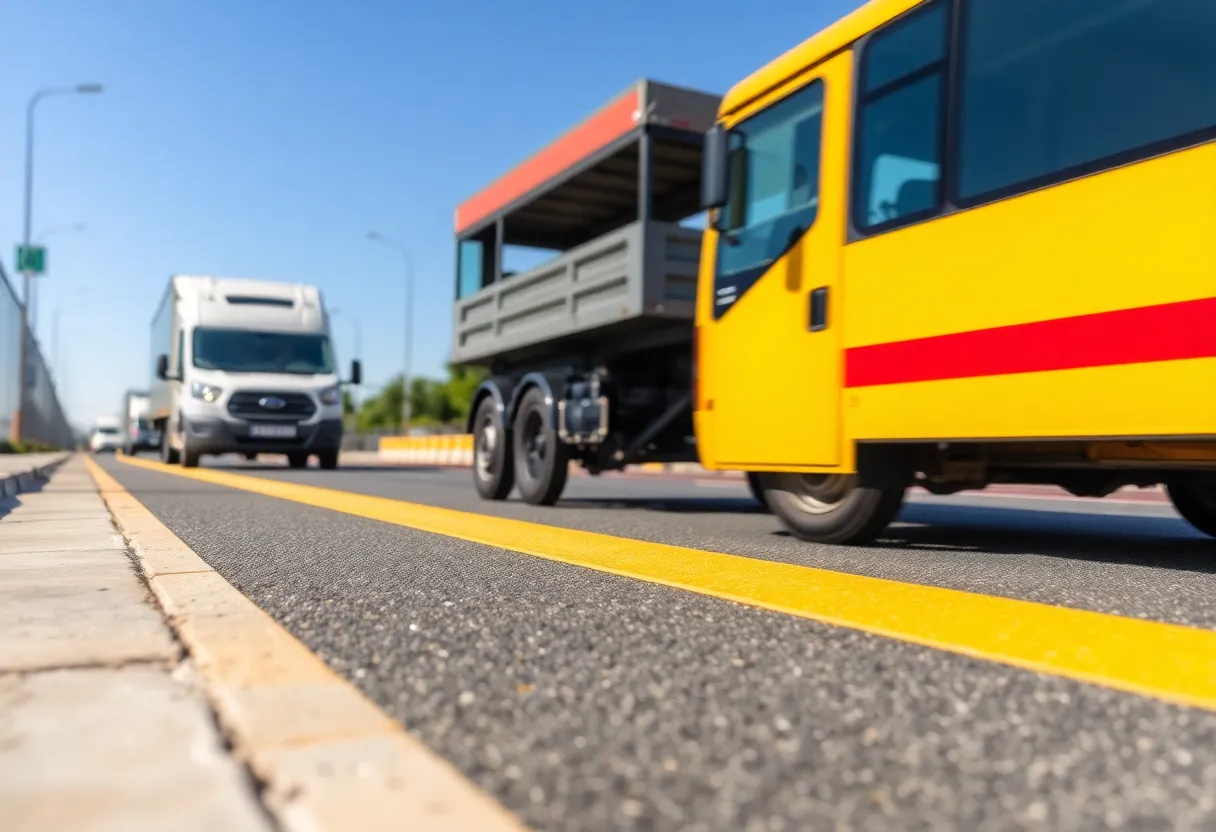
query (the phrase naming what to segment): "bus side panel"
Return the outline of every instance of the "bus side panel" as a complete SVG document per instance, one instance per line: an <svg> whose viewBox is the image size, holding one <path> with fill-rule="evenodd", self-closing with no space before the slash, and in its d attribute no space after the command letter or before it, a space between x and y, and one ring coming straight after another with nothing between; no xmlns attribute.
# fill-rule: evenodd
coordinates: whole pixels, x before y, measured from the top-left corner
<svg viewBox="0 0 1216 832"><path fill-rule="evenodd" d="M846 280L845 409L848 432L859 439L1145 436L1216 434L1216 198L1216 146L1204 145L853 243L844 249Z"/></svg>

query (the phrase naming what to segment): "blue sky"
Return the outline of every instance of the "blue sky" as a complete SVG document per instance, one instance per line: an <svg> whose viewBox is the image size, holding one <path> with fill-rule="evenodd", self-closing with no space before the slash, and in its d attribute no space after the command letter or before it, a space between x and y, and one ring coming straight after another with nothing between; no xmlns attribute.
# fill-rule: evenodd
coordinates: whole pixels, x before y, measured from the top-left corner
<svg viewBox="0 0 1216 832"><path fill-rule="evenodd" d="M41 87L96 81L106 85L104 95L52 98L39 105L36 138L34 232L85 222L86 230L47 237L49 273L40 286L38 335L49 355L53 316L58 309L61 394L73 420L82 424L117 410L123 390L148 385L150 318L171 273L197 273L305 281L319 284L329 304L358 319L362 327L366 394L399 371L404 341L404 267L398 255L363 238L372 227L405 243L416 264L414 372L439 376L448 354L454 278L452 220L455 205L641 77L719 92L857 5L860 0L752 0L747 4L700 0L586 2L523 0L290 2L286 0L11 0L0 7L0 78L0 258L13 276L13 244L20 238L24 108L30 94ZM340 318L334 323L338 354L344 366L354 356L352 323Z"/></svg>

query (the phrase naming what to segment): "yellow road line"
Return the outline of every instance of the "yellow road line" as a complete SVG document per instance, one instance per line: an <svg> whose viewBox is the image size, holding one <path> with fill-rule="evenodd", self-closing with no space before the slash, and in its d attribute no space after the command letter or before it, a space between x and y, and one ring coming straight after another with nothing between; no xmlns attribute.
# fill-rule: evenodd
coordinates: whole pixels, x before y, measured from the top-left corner
<svg viewBox="0 0 1216 832"><path fill-rule="evenodd" d="M202 560L93 460L84 459L112 515L139 558L141 570L202 677L206 693L237 753L266 785L263 798L284 829L331 830L418 830L422 832L524 832L522 824L437 755L432 753Z"/></svg>
<svg viewBox="0 0 1216 832"><path fill-rule="evenodd" d="M616 537L208 469L186 469L122 457L126 464L272 497L655 583L943 650L1216 711L1216 632L1043 604Z"/></svg>

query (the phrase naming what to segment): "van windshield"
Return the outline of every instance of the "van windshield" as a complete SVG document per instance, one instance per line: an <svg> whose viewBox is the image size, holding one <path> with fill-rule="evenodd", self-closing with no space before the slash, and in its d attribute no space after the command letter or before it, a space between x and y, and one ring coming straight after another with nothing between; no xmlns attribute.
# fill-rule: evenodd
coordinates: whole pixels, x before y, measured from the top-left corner
<svg viewBox="0 0 1216 832"><path fill-rule="evenodd" d="M309 374L327 374L332 372L333 365L329 340L325 335L250 331L212 328L196 328L193 334L193 366L200 368L227 372Z"/></svg>

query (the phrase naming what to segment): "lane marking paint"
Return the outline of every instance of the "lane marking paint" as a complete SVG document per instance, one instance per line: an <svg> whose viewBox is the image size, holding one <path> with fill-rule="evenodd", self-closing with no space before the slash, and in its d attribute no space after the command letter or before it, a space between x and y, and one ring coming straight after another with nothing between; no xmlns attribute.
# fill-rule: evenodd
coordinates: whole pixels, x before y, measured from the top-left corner
<svg viewBox="0 0 1216 832"><path fill-rule="evenodd" d="M84 459L114 519L138 557L144 575L201 676L208 697L236 751L267 787L262 797L283 828L291 830L418 830L422 832L525 832L523 824L416 739L209 566L93 460Z"/></svg>
<svg viewBox="0 0 1216 832"><path fill-rule="evenodd" d="M122 463L152 471L178 476L658 584L968 656L1205 709L1216 710L1216 632L1177 625L1063 607L655 543L207 469L185 469L120 456Z"/></svg>

